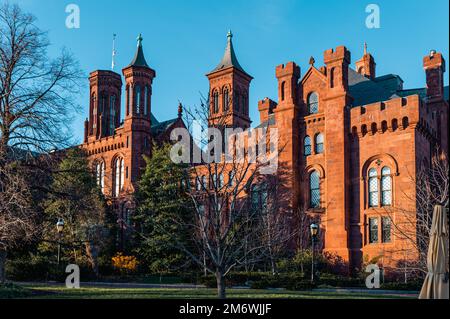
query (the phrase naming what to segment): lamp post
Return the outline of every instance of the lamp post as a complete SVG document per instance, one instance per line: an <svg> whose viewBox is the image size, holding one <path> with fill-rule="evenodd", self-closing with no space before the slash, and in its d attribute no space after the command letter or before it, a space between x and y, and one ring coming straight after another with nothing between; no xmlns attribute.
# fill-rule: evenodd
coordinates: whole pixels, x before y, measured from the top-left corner
<svg viewBox="0 0 450 319"><path fill-rule="evenodd" d="M57 262L58 266L60 264L61 246L61 240L62 234L64 227L64 220L61 218L59 218L56 224L56 226L58 234L58 249Z"/></svg>
<svg viewBox="0 0 450 319"><path fill-rule="evenodd" d="M312 255L311 274L311 283L314 283L314 276L315 268L314 270L315 262L315 244L317 237L319 229L319 227L317 224L313 223L310 226L311 237L312 241Z"/></svg>

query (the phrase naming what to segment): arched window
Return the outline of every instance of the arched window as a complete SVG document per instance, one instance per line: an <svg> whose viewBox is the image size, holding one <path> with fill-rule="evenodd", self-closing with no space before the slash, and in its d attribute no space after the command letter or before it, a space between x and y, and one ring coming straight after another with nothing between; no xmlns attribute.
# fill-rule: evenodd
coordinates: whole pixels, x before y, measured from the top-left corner
<svg viewBox="0 0 450 319"><path fill-rule="evenodd" d="M204 189L208 188L207 187L206 176L202 175L204 176L201 176L201 187Z"/></svg>
<svg viewBox="0 0 450 319"><path fill-rule="evenodd" d="M369 202L369 206L372 207L377 207L379 204L379 193L378 178L377 171L374 167L369 170L368 177L369 177L368 182Z"/></svg>
<svg viewBox="0 0 450 319"><path fill-rule="evenodd" d="M213 94L213 111L214 113L218 113L219 111L219 94L216 90Z"/></svg>
<svg viewBox="0 0 450 319"><path fill-rule="evenodd" d="M381 126L381 127L383 133L387 131L388 129L387 121L382 121Z"/></svg>
<svg viewBox="0 0 450 319"><path fill-rule="evenodd" d="M197 191L201 191L202 187L200 179L197 177L195 180L195 187Z"/></svg>
<svg viewBox="0 0 450 319"><path fill-rule="evenodd" d="M315 136L315 152L316 154L320 154L323 153L324 149L324 141L323 134L319 133Z"/></svg>
<svg viewBox="0 0 450 319"><path fill-rule="evenodd" d="M311 147L311 138L308 136L307 135L304 139L304 155L305 157L311 155L312 150Z"/></svg>
<svg viewBox="0 0 450 319"><path fill-rule="evenodd" d="M398 126L398 121L397 119L393 119L392 122L392 130L395 131L397 130Z"/></svg>
<svg viewBox="0 0 450 319"><path fill-rule="evenodd" d="M92 96L92 101L93 117L93 121L92 126L93 124L93 129L96 129L97 123L97 103L96 96L94 93Z"/></svg>
<svg viewBox="0 0 450 319"><path fill-rule="evenodd" d="M141 101L141 90L140 86L136 86L135 89L135 105L136 109L135 110L136 114L138 114L140 113Z"/></svg>
<svg viewBox="0 0 450 319"><path fill-rule="evenodd" d="M116 96L114 95L113 94L110 98L110 104L109 117L110 115L109 122L109 134L112 135L114 134L115 127L116 121Z"/></svg>
<svg viewBox="0 0 450 319"><path fill-rule="evenodd" d="M218 183L218 187L221 188L223 187L224 183L224 177L222 173L220 173L219 176Z"/></svg>
<svg viewBox="0 0 450 319"><path fill-rule="evenodd" d="M319 102L317 93L316 92L312 92L308 97L307 103L308 111L309 114L314 114L318 113L318 106Z"/></svg>
<svg viewBox="0 0 450 319"><path fill-rule="evenodd" d="M235 173L233 169L232 172L231 170L228 174L228 185L230 186L234 186Z"/></svg>
<svg viewBox="0 0 450 319"><path fill-rule="evenodd" d="M240 108L240 95L239 91L236 91L235 96L234 106L234 110L237 112L239 112Z"/></svg>
<svg viewBox="0 0 450 319"><path fill-rule="evenodd" d="M223 92L223 109L224 111L228 111L229 107L229 92L227 88L225 88Z"/></svg>
<svg viewBox="0 0 450 319"><path fill-rule="evenodd" d="M143 109L144 115L148 115L148 103L149 99L148 95L149 91L148 86L145 86L144 91L144 106L143 104L144 110Z"/></svg>
<svg viewBox="0 0 450 319"><path fill-rule="evenodd" d="M281 85L281 100L284 101L285 97L285 82L283 81Z"/></svg>
<svg viewBox="0 0 450 319"><path fill-rule="evenodd" d="M129 87L130 86L126 86L126 114L129 115L131 107L130 89Z"/></svg>
<svg viewBox="0 0 450 319"><path fill-rule="evenodd" d="M392 205L392 182L391 171L389 167L386 166L382 168L381 175L382 175L381 180L381 202L383 206L388 206Z"/></svg>
<svg viewBox="0 0 450 319"><path fill-rule="evenodd" d="M114 189L113 195L117 197L122 189L124 184L124 162L123 158L119 157L115 159L113 170L113 183Z"/></svg>
<svg viewBox="0 0 450 319"><path fill-rule="evenodd" d="M309 181L310 199L310 208L319 208L320 206L320 177L318 172L317 171L313 171L310 175Z"/></svg>
<svg viewBox="0 0 450 319"><path fill-rule="evenodd" d="M100 185L100 188L103 194L104 189L104 185L105 169L105 163L102 161L100 161L95 164L95 172L96 182L99 187Z"/></svg>

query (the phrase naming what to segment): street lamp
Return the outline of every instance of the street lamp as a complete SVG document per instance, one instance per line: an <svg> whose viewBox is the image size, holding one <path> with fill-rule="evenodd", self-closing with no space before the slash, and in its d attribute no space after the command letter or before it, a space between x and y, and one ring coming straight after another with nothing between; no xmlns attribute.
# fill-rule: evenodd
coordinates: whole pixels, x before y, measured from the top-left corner
<svg viewBox="0 0 450 319"><path fill-rule="evenodd" d="M58 265L60 264L61 246L61 241L62 233L64 229L64 220L61 218L59 218L56 224L56 226L58 234L58 250L57 261Z"/></svg>
<svg viewBox="0 0 450 319"><path fill-rule="evenodd" d="M310 230L312 241L312 255L311 274L311 283L314 283L314 276L315 254L315 244L319 230L319 226L317 224L313 223L310 226Z"/></svg>

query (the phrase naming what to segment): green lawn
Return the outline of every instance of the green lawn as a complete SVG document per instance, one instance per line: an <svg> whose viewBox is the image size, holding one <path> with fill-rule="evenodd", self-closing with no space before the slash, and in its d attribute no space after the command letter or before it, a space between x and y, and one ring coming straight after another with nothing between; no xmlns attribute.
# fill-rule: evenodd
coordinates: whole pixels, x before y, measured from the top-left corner
<svg viewBox="0 0 450 319"><path fill-rule="evenodd" d="M0 291L0 298L16 298L49 299L76 299L80 298L85 299L158 299L207 299L216 297L216 291L213 289L200 288L202 289L196 289L150 288L93 288L69 289L61 287L37 285L28 285L16 295L12 294L5 294L5 289ZM263 290L233 289L228 289L227 294L228 298L284 298L307 299L356 299L401 298L406 298L408 297L386 295L366 294L301 291L285 291Z"/></svg>

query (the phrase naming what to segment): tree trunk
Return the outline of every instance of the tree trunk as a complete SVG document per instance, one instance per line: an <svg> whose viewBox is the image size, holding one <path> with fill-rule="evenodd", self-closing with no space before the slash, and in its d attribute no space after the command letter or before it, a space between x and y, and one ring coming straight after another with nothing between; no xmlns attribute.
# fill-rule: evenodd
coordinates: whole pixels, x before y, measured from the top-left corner
<svg viewBox="0 0 450 319"><path fill-rule="evenodd" d="M219 269L217 269L216 272L217 290L219 300L220 299L226 299L226 293L225 280L223 275L223 271L222 271Z"/></svg>
<svg viewBox="0 0 450 319"><path fill-rule="evenodd" d="M0 284L6 283L4 282L6 281L5 266L7 254L6 250L1 249L0 252Z"/></svg>
<svg viewBox="0 0 450 319"><path fill-rule="evenodd" d="M86 253L88 257L92 269L97 279L99 278L99 271L98 260L99 250L96 244L92 242L87 242L86 245Z"/></svg>

